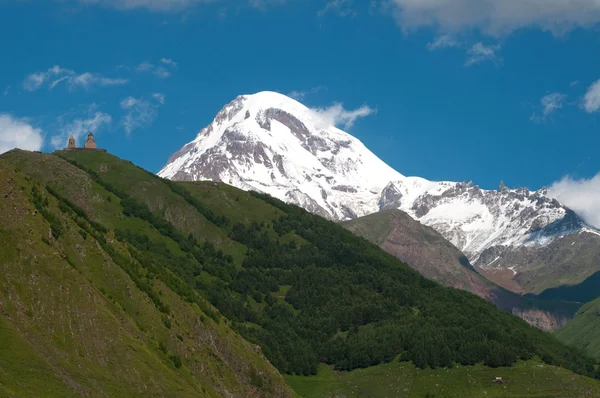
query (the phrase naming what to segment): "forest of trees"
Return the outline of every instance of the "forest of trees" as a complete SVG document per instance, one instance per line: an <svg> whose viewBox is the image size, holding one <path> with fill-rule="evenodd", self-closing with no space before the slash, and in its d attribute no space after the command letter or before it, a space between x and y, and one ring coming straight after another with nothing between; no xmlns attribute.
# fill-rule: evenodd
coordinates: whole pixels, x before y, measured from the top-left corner
<svg viewBox="0 0 600 398"><path fill-rule="evenodd" d="M260 345L268 359L282 372L308 375L316 373L319 362L324 362L344 370L366 367L393 360L398 356L422 368L450 367L456 364L466 365L480 363L493 367L513 365L518 359L527 359L537 356L550 364L563 366L581 374L594 376L594 362L580 351L564 346L553 337L498 309L493 305L469 293L445 287L426 279L391 255L334 223L265 195L253 193L255 197L283 210L284 216L260 223L232 224L224 214L215 214L180 186L170 181L167 185L196 209L204 213L232 239L249 247L240 270L235 268L232 258L216 248L178 230L159 214L151 212L144 203L107 184L96 174L94 179L120 197L124 215L143 219L163 235L177 242L185 256L172 253L164 243L152 240L148 236L123 229L114 232L118 239L130 245L132 257L149 271L144 278L172 279L175 274L184 287L170 279L168 284L175 287L190 300L195 300L190 289L208 299L233 325L247 339ZM202 278L201 273L208 273L211 278Z"/></svg>

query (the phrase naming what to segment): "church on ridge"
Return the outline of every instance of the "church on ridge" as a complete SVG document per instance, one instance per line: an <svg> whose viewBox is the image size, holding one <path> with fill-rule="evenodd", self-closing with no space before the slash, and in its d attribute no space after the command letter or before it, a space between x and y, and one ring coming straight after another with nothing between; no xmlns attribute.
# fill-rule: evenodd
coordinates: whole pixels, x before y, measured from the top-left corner
<svg viewBox="0 0 600 398"><path fill-rule="evenodd" d="M76 146L75 137L71 136L68 141L68 147L64 150L75 151L97 151L106 152L106 150L97 148L97 144L95 140L94 134L90 132L87 137L87 139L84 144L84 147L82 148Z"/></svg>

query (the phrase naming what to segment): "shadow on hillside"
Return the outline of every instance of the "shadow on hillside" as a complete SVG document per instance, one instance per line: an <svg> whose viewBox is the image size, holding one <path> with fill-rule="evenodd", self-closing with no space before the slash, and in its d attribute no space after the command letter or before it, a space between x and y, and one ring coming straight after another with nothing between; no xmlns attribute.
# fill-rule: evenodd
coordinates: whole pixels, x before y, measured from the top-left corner
<svg viewBox="0 0 600 398"><path fill-rule="evenodd" d="M537 296L533 295L528 295L526 296L535 297L544 300L557 300L584 303L588 302L600 297L600 270L579 284L568 286L560 286L555 288L551 288L544 291Z"/></svg>

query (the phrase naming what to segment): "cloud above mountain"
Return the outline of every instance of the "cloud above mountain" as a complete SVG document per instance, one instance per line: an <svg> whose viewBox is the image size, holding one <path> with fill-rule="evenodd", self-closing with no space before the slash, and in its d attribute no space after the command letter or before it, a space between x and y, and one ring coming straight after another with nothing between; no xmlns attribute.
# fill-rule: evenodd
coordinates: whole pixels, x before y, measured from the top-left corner
<svg viewBox="0 0 600 398"><path fill-rule="evenodd" d="M555 198L579 214L588 223L600 229L600 172L597 175L589 179L577 179L567 176L553 184L549 189L549 195Z"/></svg>
<svg viewBox="0 0 600 398"><path fill-rule="evenodd" d="M478 29L490 35L497 36L508 34L520 28L532 26L553 32L558 35L580 26L590 26L600 21L600 0L580 0L574 1L560 0L408 0L390 0L398 23L404 30L411 30L423 27L435 27L445 32L460 31L472 29Z"/></svg>
<svg viewBox="0 0 600 398"><path fill-rule="evenodd" d="M366 105L364 105L354 110L346 110L341 103L337 103L326 108L320 108L312 109L315 115L315 119L318 121L317 126L319 128L326 129L330 127L342 127L345 129L350 129L359 118L363 118L376 113L376 110Z"/></svg>
<svg viewBox="0 0 600 398"><path fill-rule="evenodd" d="M41 150L43 144L44 138L42 130L34 127L25 119L17 118L9 114L0 114L0 154L15 148L34 151Z"/></svg>

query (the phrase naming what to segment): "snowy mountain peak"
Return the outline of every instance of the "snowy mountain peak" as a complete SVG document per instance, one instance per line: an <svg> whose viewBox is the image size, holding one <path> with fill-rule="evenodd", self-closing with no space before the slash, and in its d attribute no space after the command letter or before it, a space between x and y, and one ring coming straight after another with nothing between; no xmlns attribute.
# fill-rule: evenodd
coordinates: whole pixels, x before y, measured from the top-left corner
<svg viewBox="0 0 600 398"><path fill-rule="evenodd" d="M433 182L417 177L405 177L380 160L357 139L334 126L322 111L311 109L282 94L266 91L255 94L239 96L221 110L210 125L200 131L195 139L173 155L159 175L164 178L193 181L204 180L221 181L242 189L264 192L333 220L351 219L386 209L400 208L423 223L436 229L466 254L474 264L485 253L486 260L492 253L500 255L506 248L545 244L557 237L580 231L584 226L577 216L558 202L547 197L545 190L509 189L503 186L496 190L484 190L469 182Z"/></svg>

